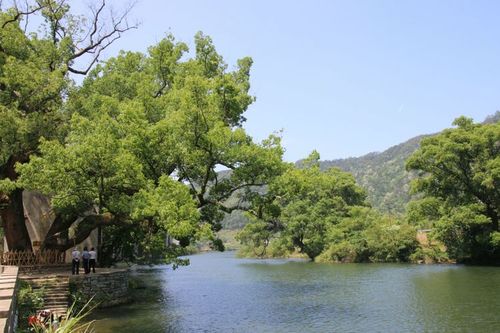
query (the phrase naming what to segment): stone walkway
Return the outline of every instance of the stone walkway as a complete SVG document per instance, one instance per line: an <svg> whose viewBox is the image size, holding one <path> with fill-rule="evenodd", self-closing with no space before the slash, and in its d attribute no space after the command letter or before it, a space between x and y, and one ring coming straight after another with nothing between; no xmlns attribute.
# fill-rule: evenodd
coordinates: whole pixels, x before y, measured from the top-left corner
<svg viewBox="0 0 500 333"><path fill-rule="evenodd" d="M52 267L45 267L41 269L19 272L19 278L23 280L36 277L37 278L58 276L56 277L68 277L72 276L71 267L70 263L64 265L60 265ZM109 273L124 270L121 268L96 268L96 273L90 273L90 275L97 274L105 273ZM79 276L85 276L83 268L80 267Z"/></svg>
<svg viewBox="0 0 500 333"><path fill-rule="evenodd" d="M13 332L15 309L16 286L18 274L18 268L14 266L0 266L0 332Z"/></svg>

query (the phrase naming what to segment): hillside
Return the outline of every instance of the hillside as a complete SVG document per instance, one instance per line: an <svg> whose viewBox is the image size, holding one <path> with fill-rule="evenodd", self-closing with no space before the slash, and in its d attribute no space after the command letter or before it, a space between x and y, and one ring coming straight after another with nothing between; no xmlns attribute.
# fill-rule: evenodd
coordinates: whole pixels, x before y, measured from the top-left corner
<svg viewBox="0 0 500 333"><path fill-rule="evenodd" d="M404 211L404 207L410 198L408 191L410 182L412 175L405 170L405 161L418 147L421 140L426 136L422 135L411 139L403 143L399 144L379 153L370 153L363 156L343 159L321 161L321 168L325 170L332 167L337 167L347 172L352 173L356 180L367 192L369 202L375 207L385 212L400 213Z"/></svg>
<svg viewBox="0 0 500 333"><path fill-rule="evenodd" d="M359 184L366 189L368 195L368 199L372 206L384 212L391 213L403 213L406 205L410 199L409 190L409 184L413 175L405 170L405 160L419 147L420 141L425 137L433 134L421 135L410 139L402 143L389 148L381 153L374 152L358 157L353 157L344 159L328 160L321 161L320 167L324 170L332 167L336 167L353 174ZM225 229L239 229L247 223L247 219L239 211L235 211L231 215L227 215L222 224ZM500 111L497 111L494 115L488 116L482 123L492 123L500 121ZM300 166L300 160L296 163Z"/></svg>
<svg viewBox="0 0 500 333"><path fill-rule="evenodd" d="M327 169L333 167L337 167L353 174L359 184L366 189L370 203L376 208L382 211L392 213L400 213L404 212L405 207L410 198L408 191L412 174L405 171L405 161L418 147L421 139L429 135L422 135L410 139L403 143L394 146L380 153L370 153L360 157L332 160L321 161L321 169ZM500 110L494 114L486 118L483 123L492 123L500 121Z"/></svg>

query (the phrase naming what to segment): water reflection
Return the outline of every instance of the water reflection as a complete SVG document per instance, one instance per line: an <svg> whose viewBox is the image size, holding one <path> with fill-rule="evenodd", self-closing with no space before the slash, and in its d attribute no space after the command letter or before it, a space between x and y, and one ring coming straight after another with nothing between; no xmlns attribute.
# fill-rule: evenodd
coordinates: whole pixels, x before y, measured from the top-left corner
<svg viewBox="0 0 500 333"><path fill-rule="evenodd" d="M98 322L97 333L118 332L395 332L500 332L500 320L498 314L500 307L500 269L483 267L356 264L337 265L317 264L303 261L235 259L233 253L208 253L191 257L191 265L175 271L166 268L150 273L142 273L141 277L147 284L147 289L139 290L137 303L123 307L101 311L97 315Z"/></svg>

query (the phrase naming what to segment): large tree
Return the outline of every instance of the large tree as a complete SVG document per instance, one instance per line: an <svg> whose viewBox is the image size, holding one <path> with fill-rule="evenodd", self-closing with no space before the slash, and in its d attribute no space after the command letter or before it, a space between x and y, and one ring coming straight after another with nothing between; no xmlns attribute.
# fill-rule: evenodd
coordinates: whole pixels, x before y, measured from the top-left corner
<svg viewBox="0 0 500 333"><path fill-rule="evenodd" d="M319 153L313 152L308 158L303 161L300 168L289 166L285 172L270 183L267 191L264 195L260 194L254 196L250 212L254 215L252 221L245 227L238 237L242 242L257 249L256 254L265 255L265 250L273 237L292 249L296 249L314 260L328 245L327 234L330 228L338 223L349 214L350 206L365 205L366 194L363 189L357 186L353 176L336 168L332 168L324 172L319 169Z"/></svg>
<svg viewBox="0 0 500 333"><path fill-rule="evenodd" d="M15 167L16 163L28 162L32 155L39 152L39 138L58 139L64 137L64 124L68 118L61 108L71 86L70 73L86 74L98 58L100 53L125 31L133 27L126 24L126 13L111 20L105 16L105 4L104 0L91 10L91 16L84 22L84 18L72 15L65 0L39 0L31 2L26 1L23 6L18 6L14 0L9 8L3 8L4 4L8 6L8 2L0 2L0 215L9 249L30 249L31 244L24 221L22 187L15 184L18 177ZM27 31L28 20L37 21L32 16L44 22L37 33Z"/></svg>
<svg viewBox="0 0 500 333"><path fill-rule="evenodd" d="M414 204L412 212L424 211L427 226L433 220L437 237L445 243L451 255L460 260L487 261L498 261L500 257L499 217L500 213L500 123L476 124L469 118L461 117L453 121L457 128L448 129L437 135L422 140L420 149L413 154L407 162L407 170L419 170L419 177L413 182L413 189L429 199L420 201L427 207L438 207L431 209L418 209L418 204Z"/></svg>
<svg viewBox="0 0 500 333"><path fill-rule="evenodd" d="M243 207L237 204L230 207L226 205L228 197L239 195L242 202L251 192L252 187L265 185L284 170L279 136L272 136L260 143L255 143L242 127L245 120L243 114L254 99L249 93L250 58L240 59L234 71L229 71L221 56L217 53L210 38L200 33L195 36L195 55L189 59L187 45L176 41L169 35L146 53L124 52L92 70L80 88L72 91L65 106L72 119L65 140L44 140L40 156L17 168L22 175L20 183L24 186L39 190L50 196L60 219L56 219L43 245L47 247L67 248L97 226L113 226L113 235L133 237L171 234L185 245L206 231L207 222L215 232L220 228L220 221L225 213ZM185 192L189 194L198 215L189 213L185 219L180 212L177 220L169 217L182 207L190 207L185 199ZM76 216L80 221L73 237L62 235L61 230L67 229ZM220 167L231 170L230 176L220 177L217 171ZM220 247L220 242L212 237L213 245ZM175 190L168 196L165 186ZM166 197L174 201L170 206ZM161 244L161 237L154 242ZM180 201L175 205L177 194Z"/></svg>

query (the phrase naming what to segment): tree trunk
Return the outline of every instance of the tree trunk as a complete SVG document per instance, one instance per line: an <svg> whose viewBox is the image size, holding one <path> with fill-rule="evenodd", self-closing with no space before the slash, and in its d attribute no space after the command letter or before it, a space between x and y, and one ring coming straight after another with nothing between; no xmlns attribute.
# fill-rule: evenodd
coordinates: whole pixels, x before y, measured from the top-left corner
<svg viewBox="0 0 500 333"><path fill-rule="evenodd" d="M79 221L77 226L74 231L75 235L71 238L63 237L49 232L43 245L45 249L65 251L82 242L89 237L92 231L96 229L100 229L104 226L119 223L114 217L97 214L98 215L88 215L84 217ZM68 220L65 222L61 222L60 229ZM68 224L67 228L59 232L67 232ZM59 229L55 228L51 231L54 232ZM55 222L60 221L57 217Z"/></svg>
<svg viewBox="0 0 500 333"><path fill-rule="evenodd" d="M25 221L23 199L22 193L24 189L17 189L6 195L4 195L3 198L6 204L0 210L0 215L5 237L9 251L18 250L32 250L31 243ZM5 178L15 181L18 177L18 175L15 170L15 166L17 162L24 162L28 159L20 155L11 156L3 166L0 166L0 179Z"/></svg>
<svg viewBox="0 0 500 333"><path fill-rule="evenodd" d="M18 250L32 250L31 243L25 222L23 202L22 193L22 189L17 189L9 194L9 204L0 211L1 219L3 223L3 228L9 251Z"/></svg>

